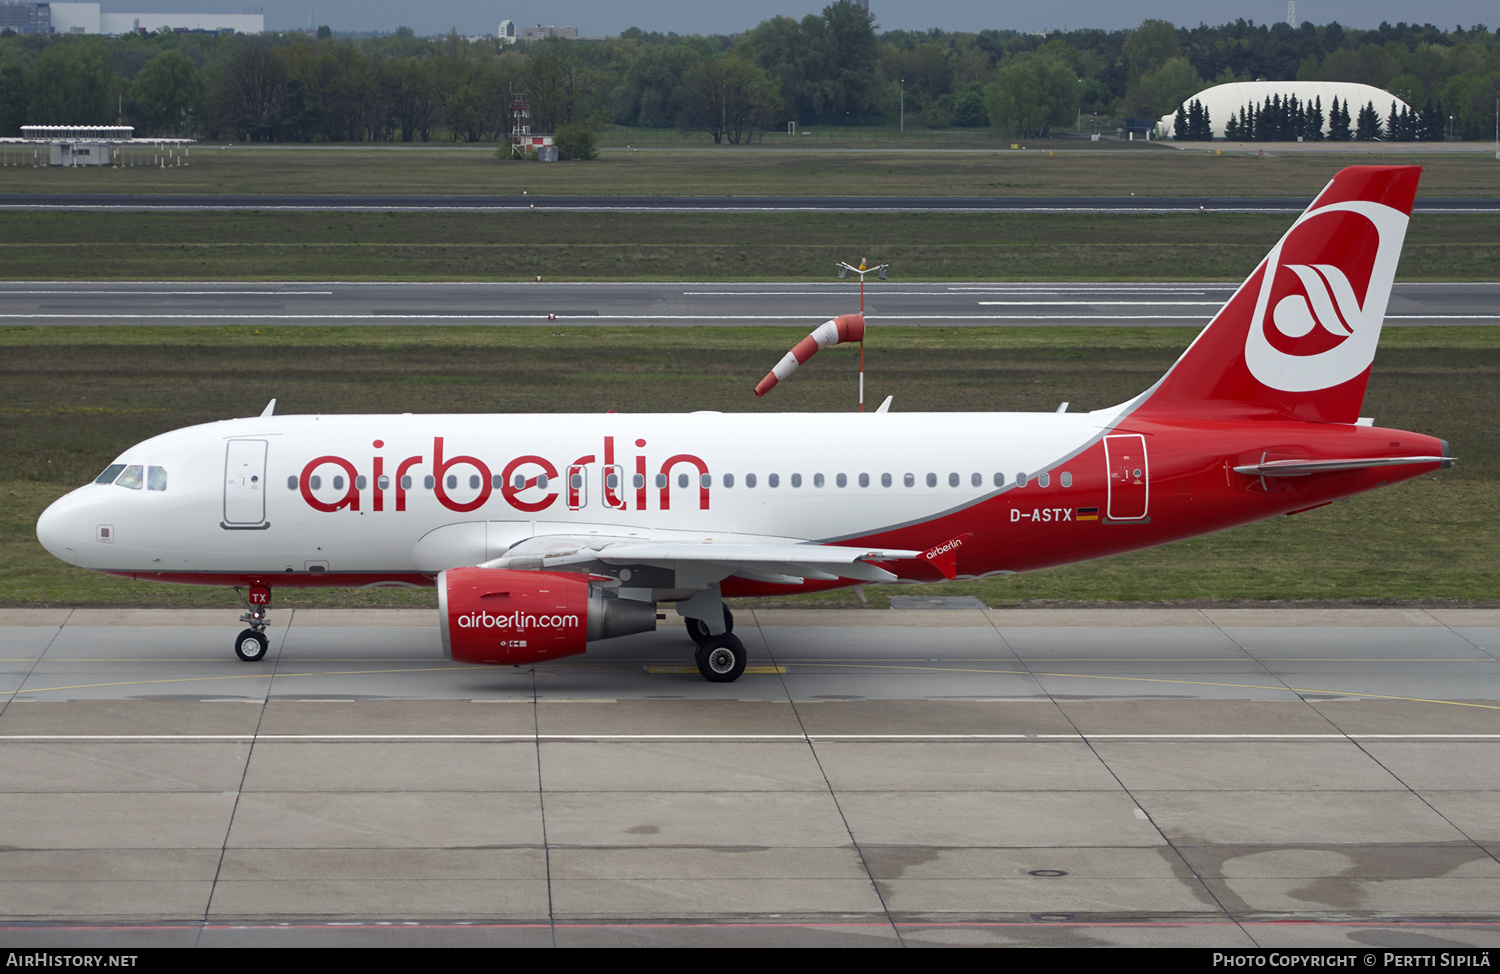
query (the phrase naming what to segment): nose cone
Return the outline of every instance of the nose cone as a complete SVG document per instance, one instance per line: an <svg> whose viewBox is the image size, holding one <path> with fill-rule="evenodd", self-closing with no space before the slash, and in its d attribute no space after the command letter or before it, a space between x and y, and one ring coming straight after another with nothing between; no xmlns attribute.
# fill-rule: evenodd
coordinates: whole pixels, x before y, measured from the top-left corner
<svg viewBox="0 0 1500 974"><path fill-rule="evenodd" d="M80 517L78 491L74 491L54 502L39 517L36 528L38 540L47 551L56 557L71 564L77 564L78 532Z"/></svg>

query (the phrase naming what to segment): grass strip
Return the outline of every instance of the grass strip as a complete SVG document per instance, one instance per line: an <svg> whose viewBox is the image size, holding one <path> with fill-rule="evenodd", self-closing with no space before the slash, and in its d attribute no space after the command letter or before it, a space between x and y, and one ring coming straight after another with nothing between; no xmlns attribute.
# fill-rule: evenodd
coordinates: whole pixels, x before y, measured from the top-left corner
<svg viewBox="0 0 1500 974"><path fill-rule="evenodd" d="M1472 151L1416 152L1364 145L1283 151L1277 145L1244 151L1234 147L1183 150L1167 146L1080 147L1078 141L1028 140L1026 150L934 151L813 151L772 142L758 147L686 147L670 151L608 152L593 162L547 164L499 161L490 147L201 146L190 149L187 166L59 167L16 165L24 156L11 149L4 179L6 193L95 193L440 195L777 196L1097 196L1312 197L1345 165L1423 165L1422 194L1432 196L1485 196L1493 194L1495 161L1487 146L1475 143Z"/></svg>
<svg viewBox="0 0 1500 974"><path fill-rule="evenodd" d="M1287 229L1287 214L1175 214L568 213L525 210L499 213L283 212L96 213L0 211L0 280L533 280L657 281L662 280L826 280L834 263L860 253L891 265L897 280L1241 280ZM1500 219L1493 215L1417 215L1411 223L1400 267L1400 280L1441 281L1493 280L1500 265Z"/></svg>

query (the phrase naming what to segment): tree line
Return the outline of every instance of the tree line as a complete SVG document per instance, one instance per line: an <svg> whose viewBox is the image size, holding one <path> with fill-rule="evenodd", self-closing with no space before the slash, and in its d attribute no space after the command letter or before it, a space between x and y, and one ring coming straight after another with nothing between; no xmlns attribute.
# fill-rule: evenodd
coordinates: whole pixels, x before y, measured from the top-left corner
<svg viewBox="0 0 1500 974"><path fill-rule="evenodd" d="M405 27L390 36L334 37L330 32L219 36L163 33L117 37L0 34L0 134L17 135L21 124L134 124L140 134L235 140L315 142L492 141L506 136L513 93L526 92L533 132L616 125L701 132L716 141L741 144L787 126L833 126L992 127L1009 135L1034 135L1077 127L1108 129L1131 117L1159 118L1210 84L1263 79L1353 81L1382 87L1411 105L1436 105L1417 114L1452 115L1456 138L1493 138L1495 97L1500 88L1500 31L1400 24L1359 31L1339 25L1234 23L1185 29L1157 19L1120 31L1083 29L1032 35L1008 30L880 32L872 14L841 0L803 18L775 17L737 35L682 35L630 30L598 42L558 38L503 46L497 39L421 38ZM1431 119L1380 121L1386 132L1432 131ZM1255 132L1280 130L1248 116L1233 121Z"/></svg>

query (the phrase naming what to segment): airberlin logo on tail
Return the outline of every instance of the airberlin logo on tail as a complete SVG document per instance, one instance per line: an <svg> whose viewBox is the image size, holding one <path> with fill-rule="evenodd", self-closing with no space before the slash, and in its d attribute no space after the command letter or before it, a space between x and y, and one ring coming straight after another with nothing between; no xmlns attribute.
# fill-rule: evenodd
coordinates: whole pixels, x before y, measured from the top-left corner
<svg viewBox="0 0 1500 974"><path fill-rule="evenodd" d="M1371 201L1356 200L1331 204L1306 212L1271 252L1264 265L1256 306L1246 340L1245 357L1249 371L1264 385L1287 392L1305 392L1333 387L1363 374L1373 359L1407 223L1405 213Z"/></svg>

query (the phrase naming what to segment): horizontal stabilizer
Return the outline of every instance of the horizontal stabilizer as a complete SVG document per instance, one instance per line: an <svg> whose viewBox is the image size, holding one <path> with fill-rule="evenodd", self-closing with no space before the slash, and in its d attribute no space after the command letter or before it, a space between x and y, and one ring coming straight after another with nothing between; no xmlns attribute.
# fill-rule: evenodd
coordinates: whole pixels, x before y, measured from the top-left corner
<svg viewBox="0 0 1500 974"><path fill-rule="evenodd" d="M1233 471L1248 476L1304 476L1313 474L1383 467L1439 463L1445 468L1451 466L1452 458L1436 456L1416 456L1410 457L1360 458L1324 460L1310 460L1288 459L1236 466Z"/></svg>

